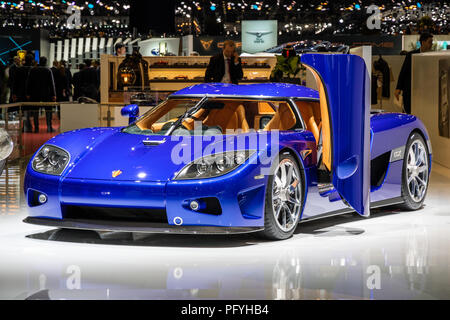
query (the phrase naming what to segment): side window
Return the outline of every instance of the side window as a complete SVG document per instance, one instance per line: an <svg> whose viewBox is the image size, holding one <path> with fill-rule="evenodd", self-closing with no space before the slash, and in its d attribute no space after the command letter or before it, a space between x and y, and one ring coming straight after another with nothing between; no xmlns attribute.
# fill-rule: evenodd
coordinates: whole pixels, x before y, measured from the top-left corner
<svg viewBox="0 0 450 320"><path fill-rule="evenodd" d="M267 124L263 129L267 131L272 130L277 130L284 131L294 129L297 123L297 118L294 112L288 102L284 101L270 103L275 107L276 111L271 120Z"/></svg>
<svg viewBox="0 0 450 320"><path fill-rule="evenodd" d="M317 143L318 143L320 135L321 125L322 127L321 120L320 106L319 102L315 102L298 100L295 102L300 113L305 123L307 130L313 133Z"/></svg>
<svg viewBox="0 0 450 320"><path fill-rule="evenodd" d="M264 129L272 119L276 111L277 106L269 102L258 102L257 105L257 112L255 116L254 117L254 128L255 130Z"/></svg>

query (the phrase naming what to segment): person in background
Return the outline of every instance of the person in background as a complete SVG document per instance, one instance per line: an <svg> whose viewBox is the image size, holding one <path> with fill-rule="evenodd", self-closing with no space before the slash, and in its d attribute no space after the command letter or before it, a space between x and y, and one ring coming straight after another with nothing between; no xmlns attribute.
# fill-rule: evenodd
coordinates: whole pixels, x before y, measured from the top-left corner
<svg viewBox="0 0 450 320"><path fill-rule="evenodd" d="M98 91L99 83L97 75L97 71L93 68L91 60L87 59L88 60L84 60L85 68L80 71L79 77L81 92L81 96L89 97L90 98L96 100L98 99Z"/></svg>
<svg viewBox="0 0 450 320"><path fill-rule="evenodd" d="M60 64L59 61L55 60L53 61L53 65L50 69L52 72L52 74L55 86L56 96L56 101L60 101L62 87L62 83L59 71Z"/></svg>
<svg viewBox="0 0 450 320"><path fill-rule="evenodd" d="M241 61L237 52L235 42L231 40L226 40L224 43L223 52L212 57L211 58L209 64L205 73L205 82L214 82L229 83L238 84L239 80L243 79L243 73Z"/></svg>
<svg viewBox="0 0 450 320"><path fill-rule="evenodd" d="M61 63L55 60L53 63L53 67L51 69L55 85L56 94L57 100L58 102L67 101L68 101L67 96L67 81L64 67L62 67Z"/></svg>
<svg viewBox="0 0 450 320"><path fill-rule="evenodd" d="M30 70L26 87L26 92L28 100L34 102L56 102L56 91L52 71L47 66L47 57L41 57L38 66L34 67ZM54 132L52 125L52 107L45 107L46 114L47 132ZM33 112L34 124L34 132L39 133L39 110Z"/></svg>
<svg viewBox="0 0 450 320"><path fill-rule="evenodd" d="M10 90L10 94L9 103L13 103L13 97L15 94L13 91L13 82L14 82L17 69L21 66L21 62L19 57L17 56L16 55L13 59L13 63L10 66L8 72L8 82L7 84Z"/></svg>
<svg viewBox="0 0 450 320"><path fill-rule="evenodd" d="M98 95L97 100L100 101L100 81L101 77L100 70L100 62L98 60L94 60L92 64L93 64L93 68L96 70L98 83L97 89L98 91Z"/></svg>
<svg viewBox="0 0 450 320"><path fill-rule="evenodd" d="M73 74L72 83L74 88L73 99L75 101L77 101L80 96L81 98L81 91L80 74L82 70L86 67L85 64L81 63L79 66L79 71Z"/></svg>
<svg viewBox="0 0 450 320"><path fill-rule="evenodd" d="M412 69L412 55L418 53L422 53L430 51L432 47L433 39L433 35L429 33L422 33L419 38L420 44L420 48L407 53L403 64L400 72L396 88L394 95L398 101L401 93L403 96L404 109L407 114L411 114L411 91Z"/></svg>
<svg viewBox="0 0 450 320"><path fill-rule="evenodd" d="M66 81L66 86L67 100L65 101L69 101L73 94L72 93L72 74L70 70L70 67L67 62L68 61L62 60L60 65L64 68Z"/></svg>
<svg viewBox="0 0 450 320"><path fill-rule="evenodd" d="M125 45L121 43L117 43L115 46L115 56L125 56L126 54L126 49Z"/></svg>
<svg viewBox="0 0 450 320"><path fill-rule="evenodd" d="M17 68L15 76L12 85L12 90L13 94L12 99L13 102L27 102L26 86L28 78L29 73L33 65L34 57L32 54L26 54L24 65L18 68ZM34 110L30 111L29 107L23 109L25 117L23 132L31 132L32 127L31 124L30 117ZM17 111L13 109L15 108L10 108L10 112Z"/></svg>
<svg viewBox="0 0 450 320"><path fill-rule="evenodd" d="M6 66L2 64L0 64L0 104L6 104L7 102L7 81L6 70Z"/></svg>

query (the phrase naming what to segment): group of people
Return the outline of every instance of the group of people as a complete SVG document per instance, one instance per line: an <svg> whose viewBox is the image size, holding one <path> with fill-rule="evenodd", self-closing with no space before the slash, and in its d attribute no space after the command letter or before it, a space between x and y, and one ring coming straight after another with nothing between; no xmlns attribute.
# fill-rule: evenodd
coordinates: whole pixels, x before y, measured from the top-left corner
<svg viewBox="0 0 450 320"><path fill-rule="evenodd" d="M230 40L224 42L223 52L211 57L211 58L205 74L205 82L216 82L237 84L243 77L241 60L236 51L236 46L234 42ZM418 53L422 53L430 51L432 49L433 41L433 34L425 32L420 35L419 41L420 43L420 48L409 52L405 52L406 57L402 66L394 95L398 100L401 94L403 98L404 112L410 114L411 112L411 83L412 55Z"/></svg>
<svg viewBox="0 0 450 320"><path fill-rule="evenodd" d="M83 96L99 101L100 74L99 63L89 60L85 60L83 64L80 64L79 71L72 76L72 74L66 61L54 61L52 67L48 69L46 57L40 57L38 64L32 54L27 54L23 62L16 56L13 63L9 68L8 86L10 90L9 103L24 102L61 102L75 100ZM39 132L39 116L40 106L34 107L27 107L23 109L26 116L23 129L24 132L33 132L32 127L31 118L33 118L35 134ZM47 128L47 132L54 132L52 121L54 107L46 106L45 109ZM18 108L10 108L8 112L13 112L18 110Z"/></svg>
<svg viewBox="0 0 450 320"><path fill-rule="evenodd" d="M72 81L73 89L73 100L75 101L82 97L86 97L94 100L99 102L100 88L100 65L98 61L84 60L84 63L80 64L78 72L74 73Z"/></svg>
<svg viewBox="0 0 450 320"><path fill-rule="evenodd" d="M10 88L10 103L19 102L59 102L77 100L81 97L86 97L99 101L100 73L100 67L98 61L85 60L79 67L79 71L72 76L66 61L54 61L52 68L47 68L47 61L46 57L41 57L39 63L35 62L33 55L27 54L23 62L18 57L14 57L14 62L9 69L8 87ZM233 41L228 40L224 42L223 52L211 58L205 74L205 82L238 83L243 77L242 64ZM406 113L411 113L410 101L411 91L411 54L425 52L431 49L433 37L430 33L423 33L420 38L421 48L408 53L401 71L395 93L396 98L403 93L404 105ZM25 109L26 118L23 131L32 133L31 117L34 121L34 132L39 132L39 107L29 107ZM53 132L52 121L53 107L45 107L47 127L47 132ZM117 57L125 54L125 45L119 44L115 47Z"/></svg>

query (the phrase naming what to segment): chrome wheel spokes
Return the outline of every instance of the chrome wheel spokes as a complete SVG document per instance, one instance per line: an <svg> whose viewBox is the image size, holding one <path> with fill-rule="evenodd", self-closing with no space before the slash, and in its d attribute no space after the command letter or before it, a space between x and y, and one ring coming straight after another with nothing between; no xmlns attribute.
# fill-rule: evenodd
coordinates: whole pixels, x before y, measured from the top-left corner
<svg viewBox="0 0 450 320"><path fill-rule="evenodd" d="M280 163L275 171L274 176L272 190L272 201L273 213L278 226L284 231L287 232L291 231L296 225L300 214L302 193L300 179L301 178L300 173L295 163L288 159L284 159Z"/></svg>
<svg viewBox="0 0 450 320"><path fill-rule="evenodd" d="M417 140L412 143L408 152L406 170L408 191L411 197L415 202L419 202L423 200L427 188L428 180L428 174L429 170L428 165L428 160L426 148L420 140Z"/></svg>

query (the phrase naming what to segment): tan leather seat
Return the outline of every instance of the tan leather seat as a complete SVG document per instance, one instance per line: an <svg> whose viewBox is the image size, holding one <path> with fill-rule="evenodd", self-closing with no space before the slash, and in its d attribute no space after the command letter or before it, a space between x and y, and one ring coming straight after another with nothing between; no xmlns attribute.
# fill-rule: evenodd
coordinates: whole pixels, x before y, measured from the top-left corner
<svg viewBox="0 0 450 320"><path fill-rule="evenodd" d="M152 131L155 132L159 132L165 124L170 122L174 122L178 120L178 118L173 118L168 121L159 123L156 123L151 126ZM187 118L187 119L183 121L183 125L186 129L190 130L194 130L194 121L196 121L192 118ZM205 109L201 109L192 116L197 119L201 119L201 118L205 112Z"/></svg>
<svg viewBox="0 0 450 320"><path fill-rule="evenodd" d="M285 103L280 103L279 107L277 111L273 117L264 129L265 131L276 130L285 131L283 130L288 130L294 127L296 123L296 119L294 114L290 107Z"/></svg>
<svg viewBox="0 0 450 320"><path fill-rule="evenodd" d="M311 132L312 132L315 138L317 144L318 144L320 135L320 130L315 116L318 112L314 110L314 106L310 102L302 101L297 101L296 103L299 110L306 125L306 129Z"/></svg>
<svg viewBox="0 0 450 320"><path fill-rule="evenodd" d="M175 122L177 119L178 118L174 118L170 120L165 122L157 123L156 123L151 126L151 130L155 133L161 131L162 127L167 123L171 122Z"/></svg>
<svg viewBox="0 0 450 320"><path fill-rule="evenodd" d="M264 128L260 128L260 122L262 117L271 116L273 116L275 114L275 110L272 108L268 102L258 102L258 112L254 117L254 129L258 130Z"/></svg>
<svg viewBox="0 0 450 320"><path fill-rule="evenodd" d="M313 75L316 81L316 83L319 92L320 106L321 121L319 126L321 126L322 138L322 146L323 144L322 153L322 162L327 169L331 171L331 164L332 160L331 149L331 137L330 116L328 113L328 109L326 93L325 87L320 76L316 70L305 64L304 65Z"/></svg>
<svg viewBox="0 0 450 320"><path fill-rule="evenodd" d="M206 112L206 110L204 109L200 109L194 114L192 118L187 118L187 119L183 121L183 126L189 130L194 130L194 122L197 121L201 121L204 116ZM193 118L199 119L200 120L194 120Z"/></svg>
<svg viewBox="0 0 450 320"><path fill-rule="evenodd" d="M238 105L235 103L226 103L223 109L214 109L210 111L207 117L203 123L208 126L220 126L225 134L226 129L233 130L241 129L245 132L249 131L249 126L245 114L245 109L242 105Z"/></svg>

